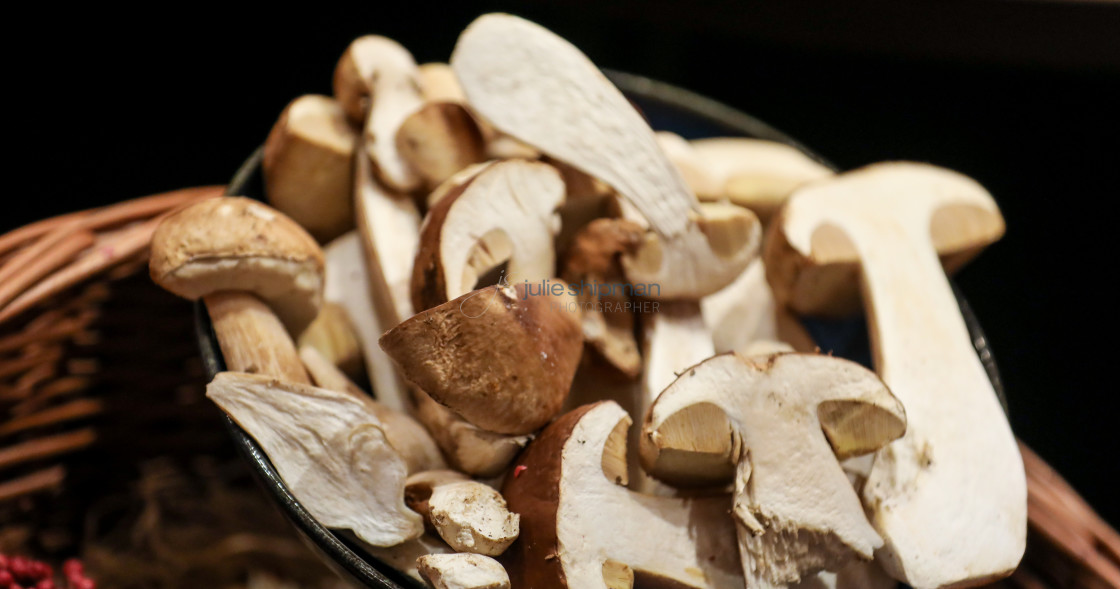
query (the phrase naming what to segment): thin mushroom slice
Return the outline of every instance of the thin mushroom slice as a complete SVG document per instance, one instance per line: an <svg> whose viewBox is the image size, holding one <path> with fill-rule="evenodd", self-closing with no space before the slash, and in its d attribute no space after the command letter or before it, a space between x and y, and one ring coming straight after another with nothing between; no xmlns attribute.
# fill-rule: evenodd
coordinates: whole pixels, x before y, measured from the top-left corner
<svg viewBox="0 0 1120 589"><path fill-rule="evenodd" d="M238 373L221 373L207 386L207 396L227 413L258 442L295 498L323 525L332 528L351 530L364 541L377 546L391 546L419 537L423 531L422 518L405 505L403 492L408 469L399 453L391 446L378 419L364 402L348 393L277 381L268 377Z"/></svg>
<svg viewBox="0 0 1120 589"><path fill-rule="evenodd" d="M656 142L655 135L632 105L577 48L544 28L519 18L502 14L488 14L474 21L461 35L450 61L473 108L495 128L611 186L626 202L634 218L648 225L660 251L646 255L640 265L626 267L631 281L658 280L664 298L698 298L732 282L754 255L758 237L749 232L729 232L715 237L728 239L713 244L708 238L714 226L722 224L728 215L710 219Z"/></svg>
<svg viewBox="0 0 1120 589"><path fill-rule="evenodd" d="M979 584L1012 573L1025 551L1027 523L1027 490L1023 464L1013 433L977 353L939 258L968 256L1002 236L1005 224L991 195L974 180L952 171L925 164L894 162L873 165L801 188L787 202L767 243L766 271L777 296L804 311L843 284L816 280L840 266L854 266L860 272L876 370L907 408L909 425L906 436L878 453L862 491L874 524L887 542L875 557L890 575L915 587Z"/></svg>
<svg viewBox="0 0 1120 589"><path fill-rule="evenodd" d="M511 589L508 576L502 565L492 558L476 554L459 554L421 556L417 563L420 573L433 589Z"/></svg>
<svg viewBox="0 0 1120 589"><path fill-rule="evenodd" d="M637 578L642 585L662 587L740 589L744 586L727 495L687 499L643 495L626 489L626 438L631 419L615 402L600 402L575 409L552 422L519 458L502 489L512 511L521 514L521 537L501 556L515 587L593 589L628 587L626 583Z"/></svg>
<svg viewBox="0 0 1120 589"><path fill-rule="evenodd" d="M642 463L655 463L662 448L662 427L675 415L696 406L711 406L722 410L743 443L735 479L735 514L744 572L750 586L782 587L822 570L835 570L854 559L870 559L883 542L865 516L862 505L837 460L877 450L903 434L907 419L901 405L874 373L846 360L813 354L788 354L751 358L726 353L692 367L663 391L648 413L642 436Z"/></svg>
<svg viewBox="0 0 1120 589"><path fill-rule="evenodd" d="M546 164L521 160L509 160L490 164L442 198L429 212L423 225L412 276L412 297L414 308L419 311L439 305L473 290L481 277L503 263L508 263L508 281L513 282L537 282L551 277L556 270L553 237L559 229L555 212L564 199L564 186L557 171Z"/></svg>
<svg viewBox="0 0 1120 589"><path fill-rule="evenodd" d="M557 288L534 293L524 283L511 287L496 286L484 288L420 313L397 326L381 337L380 344L408 380L472 424L489 431L505 434L528 434L545 425L561 408L568 394L582 350L579 310L565 283L559 281L551 285Z"/></svg>

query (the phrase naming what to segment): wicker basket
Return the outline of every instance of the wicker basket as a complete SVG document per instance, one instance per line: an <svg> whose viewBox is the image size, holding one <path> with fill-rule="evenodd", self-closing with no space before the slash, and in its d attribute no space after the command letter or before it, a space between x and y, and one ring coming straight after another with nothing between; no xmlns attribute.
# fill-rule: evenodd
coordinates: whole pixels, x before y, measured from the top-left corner
<svg viewBox="0 0 1120 589"><path fill-rule="evenodd" d="M37 222L0 237L0 461L0 553L17 548L48 556L78 552L86 509L115 481L134 481L138 464L150 456L219 455L231 449L215 410L203 397L204 378L193 335L190 306L153 286L146 275L147 244L161 216L188 202L221 194L222 186L182 190ZM1030 533L1027 556L1019 571L999 585L1017 587L1120 587L1120 539L1041 458L1022 446L1029 482Z"/></svg>

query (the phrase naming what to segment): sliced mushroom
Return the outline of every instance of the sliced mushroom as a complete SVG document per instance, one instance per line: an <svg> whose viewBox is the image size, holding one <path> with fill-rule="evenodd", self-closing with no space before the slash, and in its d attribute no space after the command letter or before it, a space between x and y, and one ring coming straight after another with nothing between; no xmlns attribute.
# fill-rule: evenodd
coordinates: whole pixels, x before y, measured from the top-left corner
<svg viewBox="0 0 1120 589"><path fill-rule="evenodd" d="M401 193L410 192L420 187L421 179L398 152L396 140L398 130L407 117L423 105L418 67L409 51L391 39L375 35L367 35L353 41L337 64L334 77L334 93L353 124L364 127L362 141L378 179L393 191Z"/></svg>
<svg viewBox="0 0 1120 589"><path fill-rule="evenodd" d="M874 373L846 360L814 354L785 354L752 358L726 353L692 367L663 391L651 408L642 433L642 463L656 463L661 449L661 427L669 418L690 407L706 405L723 410L743 444L735 480L735 514L744 572L750 586L784 586L822 570L836 570L854 558L870 559L883 542L866 518L859 500L837 460L874 451L904 434L907 419L901 405Z"/></svg>
<svg viewBox="0 0 1120 589"><path fill-rule="evenodd" d="M315 349L327 362L336 367L353 380L360 380L365 374L362 345L352 321L346 309L332 300L338 298L338 292L332 292L331 261L331 245L324 252L328 276L325 280L324 295L325 301L318 316L299 337L298 344L300 348L309 347ZM347 272L339 269L334 272ZM337 261L333 264L337 267Z"/></svg>
<svg viewBox="0 0 1120 589"><path fill-rule="evenodd" d="M323 244L354 227L351 185L353 155L357 135L349 126L341 106L332 98L319 95L305 95L294 100L284 110L266 140L262 164L266 197L271 205L292 218Z"/></svg>
<svg viewBox="0 0 1120 589"><path fill-rule="evenodd" d="M466 98L452 68L446 63L433 62L420 65L418 69L421 90L424 99L429 102L453 102L461 104L466 104Z"/></svg>
<svg viewBox="0 0 1120 589"><path fill-rule="evenodd" d="M559 229L555 210L564 200L564 186L556 169L545 164L520 160L509 160L494 163L483 168L476 175L443 198L429 212L424 223L412 275L412 299L415 310L429 309L472 291L480 277L503 263L508 262L508 279L512 282L535 282L552 277L555 270L553 237Z"/></svg>
<svg viewBox="0 0 1120 589"><path fill-rule="evenodd" d="M955 172L924 164L898 162L877 164L804 187L787 202L767 245L767 275L778 297L805 312L820 296L829 297L829 282L816 281L834 264L858 267L862 278L873 356L878 372L906 407L910 425L904 438L878 453L863 490L864 501L886 544L875 556L889 574L915 587L977 584L1012 572L1025 551L1027 491L1023 464L1014 437L985 370L977 355L938 255L961 259L1001 237L1005 223L991 195L973 180Z"/></svg>
<svg viewBox="0 0 1120 589"><path fill-rule="evenodd" d="M789 145L772 141L744 138L707 138L691 141L693 155L720 185L722 189L716 194L704 194L700 197L712 200L727 199L734 203L751 209L766 223L794 191L804 184L832 176L832 170L809 157L798 149Z"/></svg>
<svg viewBox="0 0 1120 589"><path fill-rule="evenodd" d="M754 256L758 241L757 218L744 208L733 214L731 204L717 209L703 209L658 145L652 131L627 100L576 47L541 27L514 16L492 13L475 20L460 37L450 61L471 104L495 128L610 185L628 204L632 215L652 229L646 248L625 264L629 280L659 284L659 298L698 298L729 284Z"/></svg>
<svg viewBox="0 0 1120 589"><path fill-rule="evenodd" d="M504 484L503 491L511 510L521 515L521 536L500 559L506 566L515 587L592 589L625 586L618 583L635 577L651 586L742 589L743 582L732 521L728 514L731 504L726 495L688 499L647 496L627 490L626 438L630 420L625 411L614 402L603 402L581 407L558 418L531 443Z"/></svg>
<svg viewBox="0 0 1120 589"><path fill-rule="evenodd" d="M427 102L407 116L400 125L396 135L396 148L401 157L422 178L429 189L434 188L460 170L472 164L482 162L485 158L483 138L474 120L463 105L453 102Z"/></svg>
<svg viewBox="0 0 1120 589"><path fill-rule="evenodd" d="M440 470L421 473L409 477L406 487L406 501L411 509L421 514L430 528L437 532L451 547L458 551L494 556L501 554L517 538L519 526L519 516L509 512L505 501L495 489L483 483L471 480L457 471Z"/></svg>
<svg viewBox="0 0 1120 589"><path fill-rule="evenodd" d="M822 572L812 577L806 578L802 582L792 586L792 589L897 589L899 583L887 575L875 562L853 561L836 572Z"/></svg>
<svg viewBox="0 0 1120 589"><path fill-rule="evenodd" d="M433 589L510 589L509 577L503 567L494 559L479 554L461 554L435 555L423 556L417 560L420 573Z"/></svg>
<svg viewBox="0 0 1120 589"><path fill-rule="evenodd" d="M153 233L149 266L152 279L162 287L184 298L206 302L228 369L272 375L293 382L309 383L288 331L298 335L318 314L322 301L324 255L315 240L295 222L272 208L246 198L225 197L200 201L165 218Z"/></svg>
<svg viewBox="0 0 1120 589"><path fill-rule="evenodd" d="M700 157L691 143L675 133L664 131L657 131L655 135L659 145L676 168L687 185L701 200L716 201L726 198L724 187L724 178L715 171L711 165Z"/></svg>
<svg viewBox="0 0 1120 589"><path fill-rule="evenodd" d="M418 569L418 559L424 556L433 555L456 554L444 541L434 534L424 534L418 538L395 546L387 547L379 547L363 543L355 538L370 555L420 583L425 582Z"/></svg>
<svg viewBox="0 0 1120 589"><path fill-rule="evenodd" d="M317 386L331 390L349 393L364 402L372 414L377 417L388 441L405 461L409 474L445 468L446 465L435 442L422 425L405 413L391 409L385 405L369 398L368 394L355 384L311 347L301 347L300 356L307 370Z"/></svg>
<svg viewBox="0 0 1120 589"><path fill-rule="evenodd" d="M512 436L486 431L468 422L421 391L415 397L417 419L424 423L443 451L450 465L467 474L479 477L492 477L500 475L529 440L529 436Z"/></svg>
<svg viewBox="0 0 1120 589"><path fill-rule="evenodd" d="M327 527L351 530L364 541L377 546L391 546L419 537L423 531L422 518L404 504L404 488L407 471L406 463L388 441L381 424L365 402L351 394L278 381L268 377L238 373L221 373L207 386L207 395L258 442L295 498L319 521Z"/></svg>
<svg viewBox="0 0 1120 589"><path fill-rule="evenodd" d="M400 369L405 378L471 423L492 432L517 435L531 433L544 425L559 411L569 391L582 349L579 308L565 283L557 281L537 288L545 292L532 293L528 285L486 287L422 312L398 325L381 337L380 344Z"/></svg>
<svg viewBox="0 0 1120 589"><path fill-rule="evenodd" d="M777 303L765 276L765 268L762 260L754 260L734 282L723 289L704 298L701 303L705 323L711 330L716 352L743 351L755 341L766 340L785 342L798 351L811 352L816 349L816 344L797 318L792 315L785 307Z"/></svg>

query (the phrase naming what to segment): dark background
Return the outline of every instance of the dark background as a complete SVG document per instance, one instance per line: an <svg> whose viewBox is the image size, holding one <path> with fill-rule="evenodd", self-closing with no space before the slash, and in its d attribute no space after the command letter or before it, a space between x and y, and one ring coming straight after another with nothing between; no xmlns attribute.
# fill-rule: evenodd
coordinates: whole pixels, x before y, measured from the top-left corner
<svg viewBox="0 0 1120 589"><path fill-rule="evenodd" d="M9 178L25 180L10 184L2 230L50 215L188 185L223 183L262 139L287 101L301 93L329 93L334 62L352 38L371 31L394 37L415 52L418 61L446 61L458 32L483 10L506 10L536 20L576 43L599 65L656 77L714 97L781 128L845 169L888 158L929 161L971 174L994 193L1007 219L1008 235L959 275L961 285L984 325L1004 373L1015 431L1067 477L1114 526L1120 519L1113 483L1118 473L1117 384L1105 376L1115 367L1110 340L1115 333L1114 200L1119 199L1120 3L1055 1L831 2L734 3L706 1L540 2L532 4L428 1L386 6L385 2L353 6L278 3L252 11L165 5L115 14L102 7L32 6L33 14L7 20L7 41Z"/></svg>

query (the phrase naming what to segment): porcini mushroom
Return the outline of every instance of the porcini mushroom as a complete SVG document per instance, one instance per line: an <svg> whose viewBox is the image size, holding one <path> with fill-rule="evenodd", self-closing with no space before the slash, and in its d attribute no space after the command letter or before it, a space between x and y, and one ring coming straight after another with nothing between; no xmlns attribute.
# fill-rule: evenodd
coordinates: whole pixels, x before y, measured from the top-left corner
<svg viewBox="0 0 1120 589"><path fill-rule="evenodd" d="M648 225L651 230L642 249L632 258L623 258L629 280L658 284L657 298L699 298L729 284L755 255L759 237L757 220L751 212L728 204L715 208L702 208L657 143L653 133L637 111L582 53L568 42L536 24L509 15L489 13L474 21L460 36L450 62L474 110L497 129L610 185L627 203L634 219Z"/></svg>
<svg viewBox="0 0 1120 589"><path fill-rule="evenodd" d="M719 355L690 368L662 392L648 413L642 435L642 464L653 464L660 460L662 427L671 417L692 406L713 406L725 413L742 445L735 480L735 516L744 573L750 586L777 587L800 581L802 577L823 570L835 570L854 558L870 559L883 542L865 517L861 503L837 459L875 451L903 434L907 417L899 402L873 372L847 360L812 354L787 354L750 358L734 354Z"/></svg>
<svg viewBox="0 0 1120 589"><path fill-rule="evenodd" d="M764 340L786 342L797 351L810 352L816 350L816 344L797 318L782 305L777 302L765 277L765 268L762 260L756 258L736 280L723 289L704 298L700 303L705 323L711 330L716 352L744 351L753 341Z"/></svg>
<svg viewBox="0 0 1120 589"><path fill-rule="evenodd" d="M466 104L466 98L451 67L445 63L434 62L420 65L418 69L421 90L424 99L429 102L455 102L461 104Z"/></svg>
<svg viewBox="0 0 1120 589"><path fill-rule="evenodd" d="M398 153L422 178L429 189L434 188L461 169L485 159L484 141L476 123L463 105L453 102L442 101L425 103L406 117L397 130L396 143Z"/></svg>
<svg viewBox="0 0 1120 589"><path fill-rule="evenodd" d="M491 558L477 554L462 553L458 554L434 555L421 556L417 563L421 576L435 589L510 589L510 582L506 572L499 562Z"/></svg>
<svg viewBox="0 0 1120 589"><path fill-rule="evenodd" d="M626 438L630 420L625 411L612 401L583 406L560 417L531 442L502 487L511 510L521 515L521 537L501 556L515 587L593 589L626 587L636 577L652 586L741 589L744 585L727 495L684 499L643 495L626 489Z"/></svg>
<svg viewBox="0 0 1120 589"><path fill-rule="evenodd" d="M425 425L444 453L450 465L467 474L479 477L498 477L529 441L529 436L523 435L515 436L500 434L484 430L468 422L421 391L416 390L415 401L415 415Z"/></svg>
<svg viewBox="0 0 1120 589"><path fill-rule="evenodd" d="M334 93L352 123L363 127L362 142L379 180L393 191L407 193L420 187L420 178L398 152L396 138L398 129L408 116L423 105L420 87L418 67L409 51L392 39L375 35L366 35L355 40L350 44L336 67L334 78Z"/></svg>
<svg viewBox="0 0 1120 589"><path fill-rule="evenodd" d="M422 518L404 504L404 488L407 472L405 462L388 441L380 423L362 400L348 393L283 382L268 377L238 373L219 373L207 387L207 395L258 442L295 498L326 527L351 530L364 541L377 546L391 546L419 537L423 531Z"/></svg>
<svg viewBox="0 0 1120 589"><path fill-rule="evenodd" d="M891 576L917 587L977 584L1011 573L1024 553L1027 523L1025 474L1018 447L989 379L977 354L938 256L967 257L1002 236L1005 224L993 199L976 181L955 172L925 164L897 162L871 165L797 190L783 209L767 244L767 275L778 297L798 310L811 312L836 282L821 280L833 266L856 267L862 280L873 355L878 373L906 407L909 423L906 436L878 453L862 494L875 526L887 542L875 556Z"/></svg>
<svg viewBox="0 0 1120 589"><path fill-rule="evenodd" d="M314 349L328 362L339 369L350 379L360 380L365 374L362 345L353 322L345 308L334 301L339 296L335 292L332 297L331 261L331 244L324 251L328 276L325 281L324 292L325 301L317 317L300 336L297 341L300 348L308 347Z"/></svg>
<svg viewBox="0 0 1120 589"><path fill-rule="evenodd" d="M471 480L457 471L431 471L410 476L406 484L406 501L411 508L424 516L427 523L453 548L458 551L494 556L501 554L518 537L519 515L509 512L506 502L495 489L483 483Z"/></svg>
<svg viewBox="0 0 1120 589"><path fill-rule="evenodd" d="M290 217L306 229L321 243L325 243L354 227L351 183L352 179L351 167L357 135L349 126L341 106L332 98L319 95L305 95L294 100L285 108L265 142L262 164L265 192L270 204Z"/></svg>
<svg viewBox="0 0 1120 589"><path fill-rule="evenodd" d="M471 423L488 431L506 434L528 434L542 427L558 412L567 396L582 350L582 338L578 308L565 283L558 281L540 287L543 293L531 293L527 285L489 287L472 292L409 318L383 335L379 343L400 369L405 378Z"/></svg>
<svg viewBox="0 0 1120 589"><path fill-rule="evenodd" d="M198 202L165 218L153 233L149 266L152 279L162 287L184 298L205 301L228 369L271 375L291 382L308 383L308 378L300 362L289 332L298 335L318 314L322 301L324 256L314 239L291 219L259 202L240 197L223 197Z"/></svg>
<svg viewBox="0 0 1120 589"><path fill-rule="evenodd" d="M553 237L559 228L555 210L564 200L564 186L557 171L546 164L521 160L509 160L490 164L445 196L429 211L421 231L420 244L413 267L411 287L414 308L418 311L439 305L473 290L480 277L503 263L508 263L508 280L512 282L535 282L552 277L555 271Z"/></svg>

